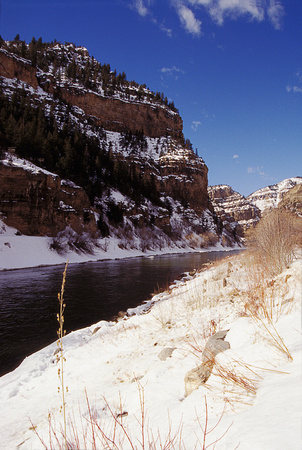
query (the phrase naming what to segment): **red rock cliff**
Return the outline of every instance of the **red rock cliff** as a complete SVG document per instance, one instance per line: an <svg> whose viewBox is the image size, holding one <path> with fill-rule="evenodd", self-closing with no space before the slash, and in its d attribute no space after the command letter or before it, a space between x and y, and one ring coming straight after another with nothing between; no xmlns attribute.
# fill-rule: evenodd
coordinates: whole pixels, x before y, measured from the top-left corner
<svg viewBox="0 0 302 450"><path fill-rule="evenodd" d="M136 102L130 102L124 101L110 97L105 97L91 91L83 90L78 90L75 88L67 87L61 89L61 96L66 102L82 109L86 115L93 116L98 124L111 131L124 131L129 129L133 132L143 130L144 134L151 137L160 137L168 134L175 138L182 137L183 122L180 116L166 107L147 104ZM37 89L39 85L39 79L36 68L32 67L30 62L0 49L0 76L12 79L16 78L24 82ZM53 76L47 76L48 82L40 86L46 89L49 93L53 93L54 87Z"/></svg>
<svg viewBox="0 0 302 450"><path fill-rule="evenodd" d="M83 189L72 184L66 184L57 176L38 169L30 170L10 164L4 164L0 163L0 210L5 219L5 223L16 228L22 233L28 235L55 236L58 232L64 230L68 225L79 233L86 231L93 235L97 232L97 228L95 218L90 208L90 203L88 197Z"/></svg>

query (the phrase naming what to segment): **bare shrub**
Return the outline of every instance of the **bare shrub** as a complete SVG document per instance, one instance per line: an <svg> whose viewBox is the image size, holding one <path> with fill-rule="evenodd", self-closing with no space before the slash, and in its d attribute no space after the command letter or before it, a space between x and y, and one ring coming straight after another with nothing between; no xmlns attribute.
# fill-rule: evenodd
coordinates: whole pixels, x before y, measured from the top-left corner
<svg viewBox="0 0 302 450"><path fill-rule="evenodd" d="M59 232L56 236L51 239L49 246L50 248L60 254L64 254L68 251L75 251L79 253L87 253L92 254L94 248L97 244L97 240L93 238L90 234L86 233L78 233L68 226L64 231Z"/></svg>
<svg viewBox="0 0 302 450"><path fill-rule="evenodd" d="M293 224L294 215L284 210L275 209L263 217L255 228L250 233L248 237L248 245L250 249L256 252L262 260L262 264L270 275L276 275L282 272L292 261L294 256L294 252L298 242L298 238L296 230Z"/></svg>
<svg viewBox="0 0 302 450"><path fill-rule="evenodd" d="M217 235L214 233L208 231L203 234L204 243L204 247L208 247L216 245L219 239Z"/></svg>

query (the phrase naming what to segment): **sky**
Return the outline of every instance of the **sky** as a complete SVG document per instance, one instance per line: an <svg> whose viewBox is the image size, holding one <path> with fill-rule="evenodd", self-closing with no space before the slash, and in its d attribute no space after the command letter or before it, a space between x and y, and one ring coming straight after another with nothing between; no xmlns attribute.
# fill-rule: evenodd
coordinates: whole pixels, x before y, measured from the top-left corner
<svg viewBox="0 0 302 450"><path fill-rule="evenodd" d="M18 35L29 44L33 36L48 41L72 42L88 49L90 55L102 63L108 63L119 72L125 71L128 80L147 85L152 91L163 92L177 107L183 120L185 138L190 139L194 148L205 161L209 170L208 177L210 185L229 184L235 190L246 196L258 189L281 181L286 178L302 176L302 0L71 0L50 1L46 0L0 0L0 35L7 41Z"/></svg>

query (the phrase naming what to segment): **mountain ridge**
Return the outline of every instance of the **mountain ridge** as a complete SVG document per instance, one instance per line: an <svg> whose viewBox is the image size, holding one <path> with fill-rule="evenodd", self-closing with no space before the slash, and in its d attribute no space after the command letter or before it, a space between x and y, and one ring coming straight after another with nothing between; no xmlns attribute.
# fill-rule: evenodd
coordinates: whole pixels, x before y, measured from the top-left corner
<svg viewBox="0 0 302 450"><path fill-rule="evenodd" d="M88 50L69 44L44 44L38 40L26 45L21 42L2 42L0 72L1 79L0 144L5 149L11 147L15 153L3 157L10 159L13 166L16 157L23 158L59 176L61 180L67 179L84 188L90 200L90 209L94 214L101 237L118 236L122 246L160 247L170 245L190 246L200 248L222 240L226 246L235 242L234 237L220 227L207 193L207 177L208 169L203 159L195 154L189 141L184 138L182 130L182 120L173 104L169 104L164 96L134 82L127 82L125 75L112 72L109 65L101 65L88 55ZM0 194L1 203L6 216L11 214L20 193L6 192L4 185ZM99 108L90 99L114 105L112 111L107 108L109 119L98 117ZM116 104L123 105L123 122L116 120L118 115ZM23 190L28 193L35 182L31 179ZM69 223L62 219L59 232L63 232ZM47 230L52 237L59 231L57 227ZM129 108L134 108L134 123L131 117ZM28 59L16 53L21 52L32 58ZM86 230L83 216L81 220L84 230ZM88 104L81 104L83 97ZM9 209L5 203L9 197ZM25 234L32 231L24 229ZM56 191L56 202L59 195Z"/></svg>
<svg viewBox="0 0 302 450"><path fill-rule="evenodd" d="M302 177L291 177L283 180L273 185L269 185L265 188L259 189L254 192L246 197L247 200L259 208L263 212L278 206L282 199L285 194L292 188L298 184L302 184Z"/></svg>

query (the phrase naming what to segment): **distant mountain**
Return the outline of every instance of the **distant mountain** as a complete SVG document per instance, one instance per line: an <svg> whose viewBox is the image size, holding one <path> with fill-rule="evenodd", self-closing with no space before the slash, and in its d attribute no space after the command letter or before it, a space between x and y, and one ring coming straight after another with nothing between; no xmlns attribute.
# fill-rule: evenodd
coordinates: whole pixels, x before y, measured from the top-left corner
<svg viewBox="0 0 302 450"><path fill-rule="evenodd" d="M263 212L269 210L278 206L284 196L290 189L299 184L302 184L302 177L292 177L284 180L276 184L267 186L267 187L258 190L246 197L248 201L259 208Z"/></svg>
<svg viewBox="0 0 302 450"><path fill-rule="evenodd" d="M297 215L302 216L302 177L293 177L282 181L274 185L257 190L246 198L227 185L208 186L208 190L209 196L217 216L222 222L223 227L237 237L243 237L249 228L256 226L263 213L277 207L295 212Z"/></svg>
<svg viewBox="0 0 302 450"><path fill-rule="evenodd" d="M78 234L88 233L102 237L116 237L123 248L160 248L172 245L200 248L220 242L226 245L234 244L234 234L222 227L214 211L207 192L207 167L202 158L196 155L189 140L184 138L181 118L173 102L169 102L163 93L150 91L146 86L128 80L125 73L118 74L107 64L101 64L92 57L85 48L69 43L43 43L41 38L27 44L17 37L12 41L0 41L0 144L2 152L1 176L7 181L0 186L0 211L9 225L19 224L24 234L56 236L70 228ZM67 185L76 189L65 194ZM31 163L36 170L27 170Z"/></svg>
<svg viewBox="0 0 302 450"><path fill-rule="evenodd" d="M215 186L209 186L208 191L210 199L214 207L215 212L222 222L224 227L234 234L232 235L243 237L247 229L256 225L260 219L261 213L259 209L239 193L235 191L228 185L217 185Z"/></svg>

